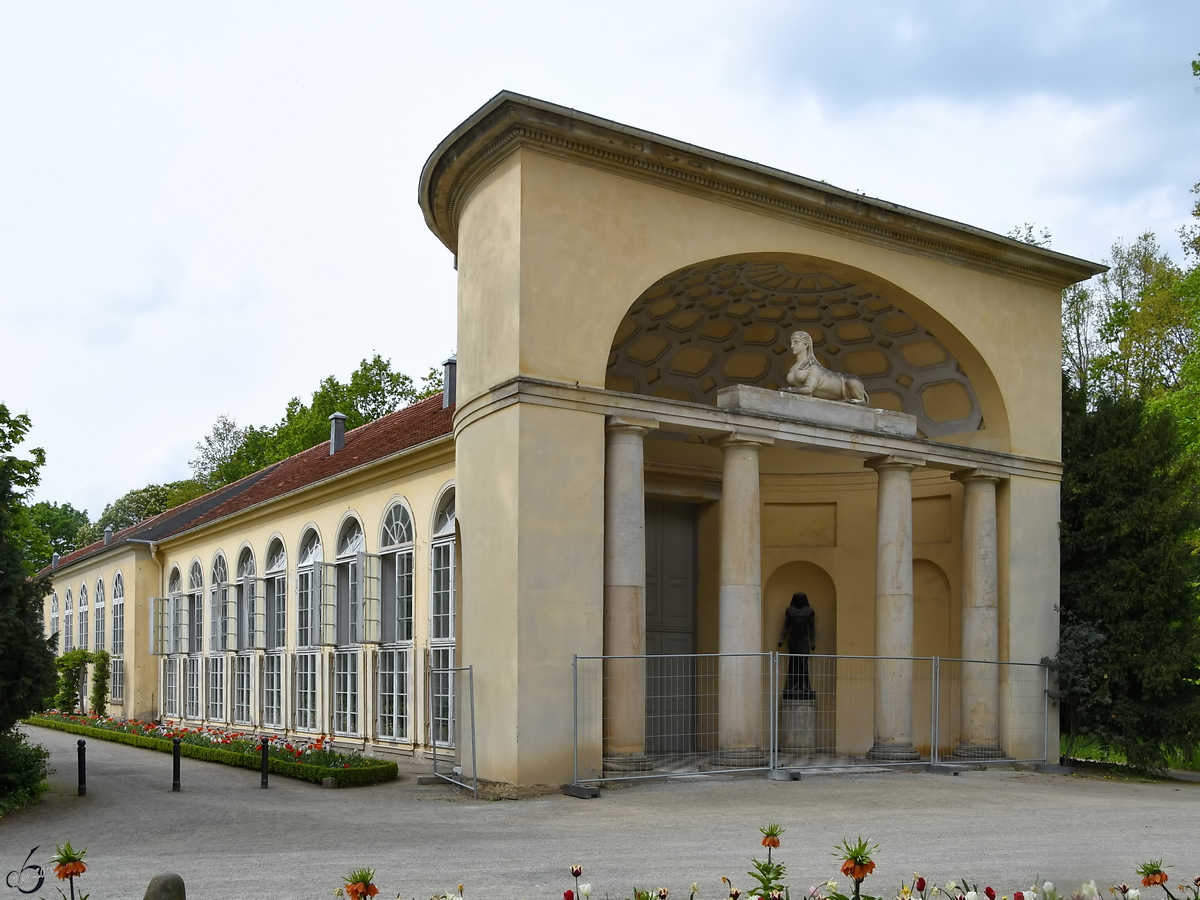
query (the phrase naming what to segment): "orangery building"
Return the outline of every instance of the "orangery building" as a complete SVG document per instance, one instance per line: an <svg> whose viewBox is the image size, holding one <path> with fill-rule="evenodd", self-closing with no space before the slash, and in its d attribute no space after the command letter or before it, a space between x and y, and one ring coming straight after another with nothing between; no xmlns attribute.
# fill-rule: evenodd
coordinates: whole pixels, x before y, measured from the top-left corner
<svg viewBox="0 0 1200 900"><path fill-rule="evenodd" d="M420 172L418 204L457 270L458 359L447 364L445 392L344 434L336 416L327 442L57 560L44 616L64 648L111 650L111 714L260 732L324 735L367 754L425 754L442 747L486 780L522 784L823 764L1045 759L1058 722L1039 660L1057 650L1061 290L1102 270L1099 265L534 99L502 92L445 137Z"/></svg>

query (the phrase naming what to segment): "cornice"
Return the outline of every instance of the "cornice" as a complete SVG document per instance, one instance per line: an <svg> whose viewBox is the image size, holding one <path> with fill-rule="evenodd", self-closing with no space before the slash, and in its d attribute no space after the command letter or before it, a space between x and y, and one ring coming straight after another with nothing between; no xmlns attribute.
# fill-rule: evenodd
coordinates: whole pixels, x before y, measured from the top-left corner
<svg viewBox="0 0 1200 900"><path fill-rule="evenodd" d="M436 148L422 168L418 199L430 230L457 255L457 227L463 198L496 164L518 148L526 148L673 189L887 247L1030 282L1062 288L1105 271L1105 267L949 220L799 176L518 94L500 92L454 130Z"/></svg>
<svg viewBox="0 0 1200 900"><path fill-rule="evenodd" d="M748 414L703 404L605 390L588 386L517 376L456 407L454 430L456 440L477 421L520 403L584 412L602 416L633 416L657 420L660 431L699 435L709 442L732 433L778 446L802 447L862 458L893 456L920 460L932 469L951 471L984 468L1009 475L1061 482L1062 465L1059 461L878 432L858 431L786 419L762 414Z"/></svg>

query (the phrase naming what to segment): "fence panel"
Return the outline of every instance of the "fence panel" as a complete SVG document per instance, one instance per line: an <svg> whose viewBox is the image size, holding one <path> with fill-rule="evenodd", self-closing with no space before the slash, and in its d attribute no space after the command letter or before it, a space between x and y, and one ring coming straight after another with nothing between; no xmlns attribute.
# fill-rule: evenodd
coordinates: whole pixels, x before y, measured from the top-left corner
<svg viewBox="0 0 1200 900"><path fill-rule="evenodd" d="M576 781L597 781L686 775L711 772L769 769L774 745L772 707L775 690L773 656L765 654L697 654L575 658L575 704Z"/></svg>
<svg viewBox="0 0 1200 900"><path fill-rule="evenodd" d="M854 656L778 654L779 685L776 768L817 768L859 766L908 765L930 762L933 743L934 664L932 658L887 658Z"/></svg>
<svg viewBox="0 0 1200 900"><path fill-rule="evenodd" d="M474 797L478 799L478 788L473 680L473 666L447 668L430 668L427 682L429 686L428 707L434 720L431 724L434 731L431 741L432 774L445 781L472 790Z"/></svg>
<svg viewBox="0 0 1200 900"><path fill-rule="evenodd" d="M939 659L939 681L937 761L950 763L1000 761L1009 762L1044 762L1048 754L1047 732L1048 718L1048 670L1040 664L978 661L957 659Z"/></svg>

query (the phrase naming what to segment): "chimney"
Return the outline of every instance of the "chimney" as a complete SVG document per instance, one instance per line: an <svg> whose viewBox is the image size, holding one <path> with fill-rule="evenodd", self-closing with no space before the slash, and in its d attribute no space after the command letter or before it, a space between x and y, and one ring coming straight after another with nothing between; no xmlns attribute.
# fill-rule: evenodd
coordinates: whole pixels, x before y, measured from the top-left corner
<svg viewBox="0 0 1200 900"><path fill-rule="evenodd" d="M111 544L113 535L113 530L111 525L107 525L104 530L104 544L107 545Z"/></svg>
<svg viewBox="0 0 1200 900"><path fill-rule="evenodd" d="M443 388L443 409L455 404L456 400L456 357L451 357L444 361Z"/></svg>
<svg viewBox="0 0 1200 900"><path fill-rule="evenodd" d="M52 568L57 567L60 559L59 553L55 552L52 555L51 566Z"/></svg>
<svg viewBox="0 0 1200 900"><path fill-rule="evenodd" d="M329 418L331 424L330 435L330 456L344 448L345 438L345 423L347 416L339 412L334 412Z"/></svg>

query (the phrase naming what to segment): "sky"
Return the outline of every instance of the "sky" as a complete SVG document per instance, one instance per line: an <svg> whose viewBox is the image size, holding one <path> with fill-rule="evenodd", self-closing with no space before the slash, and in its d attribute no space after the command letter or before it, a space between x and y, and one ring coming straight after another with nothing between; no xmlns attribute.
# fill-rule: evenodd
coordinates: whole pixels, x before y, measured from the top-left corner
<svg viewBox="0 0 1200 900"><path fill-rule="evenodd" d="M307 397L327 374L344 378L376 351L417 377L456 349L453 256L427 231L416 200L420 167L443 136L501 89L512 90L1001 233L1027 222L1050 231L1055 250L1102 261L1113 242L1150 230L1179 259L1178 227L1188 221L1200 170L1200 92L1189 63L1200 54L1200 5L1190 0L1007 0L896 0L562 3L248 2L0 3L0 402L33 418L29 446L44 447L48 459L35 499L69 502L97 517L106 503L135 487L187 477L196 446L221 414L256 426L278 421L290 397Z"/></svg>

